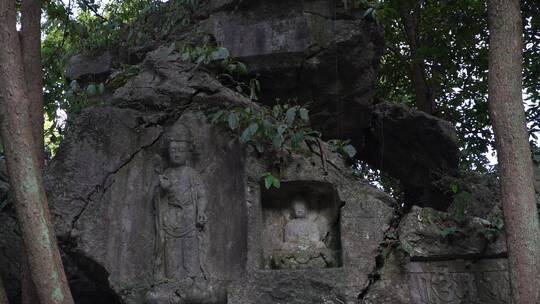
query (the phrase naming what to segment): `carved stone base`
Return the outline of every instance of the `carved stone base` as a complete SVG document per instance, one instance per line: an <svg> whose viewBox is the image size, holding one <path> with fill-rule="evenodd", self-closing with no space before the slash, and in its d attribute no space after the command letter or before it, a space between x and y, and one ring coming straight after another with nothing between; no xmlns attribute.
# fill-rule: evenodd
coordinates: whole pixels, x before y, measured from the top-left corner
<svg viewBox="0 0 540 304"><path fill-rule="evenodd" d="M277 269L293 269L316 268L338 267L337 252L333 250L323 248L314 250L309 249L305 250L300 249L292 250L275 250L272 259L272 268Z"/></svg>

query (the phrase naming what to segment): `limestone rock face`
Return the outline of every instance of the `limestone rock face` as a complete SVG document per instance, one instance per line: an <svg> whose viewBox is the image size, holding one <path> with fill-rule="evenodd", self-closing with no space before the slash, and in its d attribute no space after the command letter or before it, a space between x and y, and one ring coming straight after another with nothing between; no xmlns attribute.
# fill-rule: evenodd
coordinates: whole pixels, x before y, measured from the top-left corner
<svg viewBox="0 0 540 304"><path fill-rule="evenodd" d="M453 220L451 216L446 213L436 211L430 208L425 208L413 207L411 211L401 220L399 228L400 239L411 245L413 249L413 256L416 258L439 259L444 259L504 257L506 254L506 246L505 237L503 231L498 234L496 239L492 241L487 240L483 233L488 228L491 223L487 220L476 217L466 217L460 223Z"/></svg>
<svg viewBox="0 0 540 304"><path fill-rule="evenodd" d="M412 250L407 254L401 251L393 251L384 261L378 271L380 277L371 284L361 298L363 303L371 304L455 303L477 303L481 304L496 303L511 303L506 244L503 230L496 234L496 238L488 241L483 233L490 222L484 219L468 216L456 224L451 215L428 208L413 207L411 211L401 220L397 232L400 244L406 244ZM451 228L458 228L449 233Z"/></svg>
<svg viewBox="0 0 540 304"><path fill-rule="evenodd" d="M363 129L369 125L375 85L377 80L377 65L383 49L382 28L371 21L361 18L361 12L353 13L344 9L340 2L326 0L309 1L253 1L227 7L211 14L201 24L204 31L212 35L220 45L227 47L240 61L245 62L251 75L257 75L261 85L261 94L265 103L274 103L276 98L283 100L293 98L303 103L312 102L313 123L329 138L348 138L362 144L364 134Z"/></svg>
<svg viewBox="0 0 540 304"><path fill-rule="evenodd" d="M381 271L381 278L369 290L360 303L371 304L406 304L429 303L471 303L488 304L492 303L501 304L512 303L510 295L510 286L508 272L508 264L506 259L484 259L476 261L464 260L430 261L410 261L398 256L392 256Z"/></svg>
<svg viewBox="0 0 540 304"><path fill-rule="evenodd" d="M161 47L147 54L146 59L142 64L143 68L139 74L130 80L122 87L116 90L113 97L113 104L123 107L128 107L143 111L162 111L174 108L178 109L187 106L193 102L208 106L221 106L226 103L237 105L246 105L250 104L246 97L224 86L209 73L197 68L196 64L182 62L178 53L173 53L165 47Z"/></svg>
<svg viewBox="0 0 540 304"><path fill-rule="evenodd" d="M108 106L87 108L72 123L57 154L47 167L45 179L56 231L76 303L120 303L251 304L358 303L359 299L378 303L477 303L460 289L451 292L458 297L448 299L443 296L448 276L474 286L495 280L491 276L477 278L477 273L491 269L504 278L506 260L483 261L473 267L459 260L486 256L475 234L454 248L437 238L439 226L422 220L422 210L415 208L400 224L401 239L413 244L419 260L390 260L379 269L380 244L394 219L394 199L354 177L338 155L329 151L327 144L305 146L302 154L258 154L220 127L209 124L206 114L210 108L231 104L255 108L259 106L218 81L209 67L181 61L178 52L153 47L140 49L140 72L112 94ZM381 29L372 21L344 10L340 1L313 0L301 1L219 1L204 1L193 26L182 33L205 32L247 65L251 76L258 75L262 86L261 101L267 104L291 98L313 103L310 112L314 125L328 138L351 139L358 149L360 158L402 180L412 204L444 209L449 203L434 186L441 171L454 176L457 166L457 146L453 128L439 119L396 105L373 101L376 69L383 45ZM15 304L19 293L22 244L12 208L0 211L0 272ZM79 55L73 58L68 77L85 81L98 81L113 71L115 59L107 53L92 59ZM266 189L263 176L270 171L282 180L279 188ZM8 186L0 159L0 199ZM490 258L503 258L504 251L489 245ZM170 41L152 41L156 44L170 45ZM501 293L509 290L500 284Z"/></svg>
<svg viewBox="0 0 540 304"><path fill-rule="evenodd" d="M325 139L351 140L359 152L358 158L400 180L406 189L408 204L433 207L442 210L448 207L450 198L433 184L439 183L441 172L454 177L457 173L458 148L455 132L449 124L437 118L393 104L379 102L374 99L377 80L377 69L384 45L382 28L369 17L363 16L362 10L346 9L342 1L333 0L285 1L248 1L225 0L221 1L201 1L193 19L193 24L180 26L164 37L154 39L143 44L89 58L79 54L72 58L68 74L70 78L94 79L98 83L102 76L111 73L119 62L142 63L142 71L126 86L115 93L115 104L145 110L162 110L174 104L201 98L216 104L244 99L232 90L225 88L209 73L198 65L182 62L179 56L158 45L169 46L172 41L202 44L200 36L208 35L209 40L228 49L233 57L246 64L249 73L243 80L258 79L261 90L258 100L267 105L292 100L296 103L310 104L310 119L313 126L322 133ZM130 49L136 49L136 61ZM160 20L160 16L153 16L152 20Z"/></svg>
<svg viewBox="0 0 540 304"><path fill-rule="evenodd" d="M404 106L384 102L375 105L374 95L377 78L377 66L384 46L381 27L358 14L346 10L335 1L314 0L310 1L255 1L225 5L220 10L211 12L201 24L204 31L212 35L220 45L227 47L239 60L246 63L251 74L257 75L262 87L261 95L264 103L272 103L278 100L296 99L302 103L311 102L312 123L327 138L350 139L359 151L358 157L401 181L405 187L408 203L445 210L450 202L449 198L434 185L443 173L452 176L457 176L458 160L458 143L454 128L447 122L419 111L413 111Z"/></svg>
<svg viewBox="0 0 540 304"><path fill-rule="evenodd" d="M170 299L184 303L277 303L284 299L289 303L308 303L312 300L325 298L350 302L354 300L368 283L368 277L375 267L375 255L393 214L390 198L351 176L339 157L324 148L325 162L318 153L311 156L290 155L282 164L280 189L266 190L261 176L268 170L266 158L245 152L245 148L223 130L210 125L204 115L195 110L185 110L178 118L158 124L145 124L147 114L131 109L105 107L88 109L77 119L47 171L48 190L58 236L65 248L65 255L73 260L74 268L87 275L99 276L95 279L108 288L108 292L124 303L166 303ZM205 209L206 219L202 228L194 230L194 238L174 234L169 228L181 223L169 222L161 225L156 207L156 193L160 191L160 172L177 171L168 158L168 142L179 135L185 126L189 131L194 151L189 164L200 178L207 202ZM277 269L269 262L275 249L282 245L284 239L272 237L267 233L283 231L291 219L292 202L295 197L304 197L306 201L305 219L317 227L320 249L307 249L298 244L297 251L303 254L335 251L336 262L329 264L317 264L303 269ZM167 265L180 265L180 271L171 270L171 277L156 276L161 250L170 250L159 247L161 231L166 231L176 247L174 254L164 258ZM183 197L196 200L201 194L174 194L163 208L164 215L186 216L187 207L178 208L175 202ZM183 275L194 262L203 270L198 276ZM289 294L290 283L297 281L305 287ZM295 232L301 235L306 231L301 229ZM197 259L186 258L196 253Z"/></svg>

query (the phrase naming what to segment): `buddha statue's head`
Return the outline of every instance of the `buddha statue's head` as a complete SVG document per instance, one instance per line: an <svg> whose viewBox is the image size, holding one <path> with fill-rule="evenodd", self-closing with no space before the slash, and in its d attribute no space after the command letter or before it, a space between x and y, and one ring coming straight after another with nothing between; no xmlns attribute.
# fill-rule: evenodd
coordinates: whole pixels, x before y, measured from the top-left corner
<svg viewBox="0 0 540 304"><path fill-rule="evenodd" d="M191 135L190 130L186 126L182 125L177 125L167 138L168 144L168 154L170 162L174 166L182 166L187 164L193 152L193 147Z"/></svg>
<svg viewBox="0 0 540 304"><path fill-rule="evenodd" d="M293 218L306 218L307 216L307 203L303 197L295 197L292 202L293 211L292 214Z"/></svg>

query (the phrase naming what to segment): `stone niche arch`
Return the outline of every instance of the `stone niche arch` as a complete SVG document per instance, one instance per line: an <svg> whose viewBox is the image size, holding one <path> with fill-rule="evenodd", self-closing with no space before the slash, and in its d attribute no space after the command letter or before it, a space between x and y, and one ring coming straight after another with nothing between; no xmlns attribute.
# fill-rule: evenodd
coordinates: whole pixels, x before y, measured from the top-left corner
<svg viewBox="0 0 540 304"><path fill-rule="evenodd" d="M284 181L279 189L273 188L267 189L261 184L261 199L263 218L262 236L263 240L263 261L261 265L263 269L310 268L329 268L342 266L341 251L340 210L344 203L340 199L334 186L328 182L316 181L300 181Z"/></svg>

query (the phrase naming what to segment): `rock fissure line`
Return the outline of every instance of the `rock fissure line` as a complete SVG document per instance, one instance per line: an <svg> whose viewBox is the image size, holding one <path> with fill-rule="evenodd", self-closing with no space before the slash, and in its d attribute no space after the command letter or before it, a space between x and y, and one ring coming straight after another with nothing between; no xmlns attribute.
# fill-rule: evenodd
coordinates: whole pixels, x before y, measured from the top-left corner
<svg viewBox="0 0 540 304"><path fill-rule="evenodd" d="M368 285L359 292L358 299L358 304L362 304L365 297L369 292L372 287L376 282L380 280L380 276L379 271L384 267L385 259L382 253L383 246L381 241L378 247L379 254L375 258L375 265L372 271L368 275ZM383 240L386 238L386 234L391 230L395 230L399 225L404 215L399 212L396 208L394 212L394 217L391 219L387 229L386 229ZM397 248L393 248L392 250L397 250Z"/></svg>
<svg viewBox="0 0 540 304"><path fill-rule="evenodd" d="M95 202L92 198L93 195L99 192L101 192L98 202L102 199L107 189L109 189L112 184L114 184L114 181L108 185L106 185L109 178L119 172L123 168L131 162L139 153L145 149L150 147L160 140L164 132L161 130L158 136L149 144L140 146L136 151L129 156L127 160L123 162L114 170L107 173L103 180L101 184L96 185L92 191L84 198L80 198L85 204L81 211L76 215L72 221L71 230L75 229L75 224L83 214L87 208L91 204L89 203Z"/></svg>

